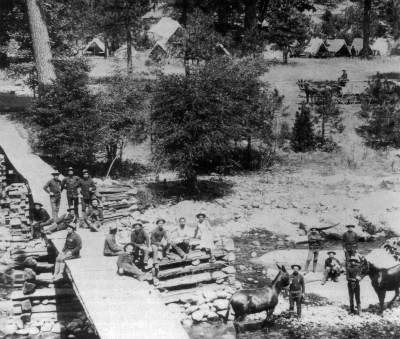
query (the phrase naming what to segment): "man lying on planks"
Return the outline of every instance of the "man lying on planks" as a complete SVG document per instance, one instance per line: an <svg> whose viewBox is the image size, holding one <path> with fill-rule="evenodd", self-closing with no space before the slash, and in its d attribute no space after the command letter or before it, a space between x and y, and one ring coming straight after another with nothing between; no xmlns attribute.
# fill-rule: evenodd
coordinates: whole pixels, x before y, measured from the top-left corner
<svg viewBox="0 0 400 339"><path fill-rule="evenodd" d="M145 273L136 266L135 261L137 259L135 255L136 251L135 250L135 246L131 243L129 243L124 246L124 252L118 256L117 265L118 269L117 273L120 275L126 275L131 276L141 281L149 278L149 274Z"/></svg>
<svg viewBox="0 0 400 339"><path fill-rule="evenodd" d="M48 234L67 229L69 224L73 223L76 224L77 220L74 207L70 207L67 209L67 213L64 214L56 219L49 227L45 229L45 233Z"/></svg>
<svg viewBox="0 0 400 339"><path fill-rule="evenodd" d="M57 281L62 280L65 268L65 260L73 259L79 257L82 246L82 241L80 236L76 232L76 224L70 224L67 229L68 232L63 250L59 254L56 259L53 281Z"/></svg>

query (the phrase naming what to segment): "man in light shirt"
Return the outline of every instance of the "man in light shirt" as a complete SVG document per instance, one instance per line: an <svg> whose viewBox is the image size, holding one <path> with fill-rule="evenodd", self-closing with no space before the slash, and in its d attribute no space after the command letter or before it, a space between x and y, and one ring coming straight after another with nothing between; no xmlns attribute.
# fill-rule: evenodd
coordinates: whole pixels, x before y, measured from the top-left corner
<svg viewBox="0 0 400 339"><path fill-rule="evenodd" d="M191 236L190 231L186 225L186 220L183 216L179 220L179 225L172 230L171 229L170 235L172 248L176 251L181 258L184 259L186 258L190 248L190 240Z"/></svg>

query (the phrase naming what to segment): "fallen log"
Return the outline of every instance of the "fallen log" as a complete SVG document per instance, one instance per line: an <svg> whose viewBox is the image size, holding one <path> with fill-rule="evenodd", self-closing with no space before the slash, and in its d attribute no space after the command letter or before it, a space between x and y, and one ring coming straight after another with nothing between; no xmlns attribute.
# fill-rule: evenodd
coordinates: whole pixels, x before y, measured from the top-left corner
<svg viewBox="0 0 400 339"><path fill-rule="evenodd" d="M160 262L159 265L160 269L167 266L172 265L190 262L194 260L203 260L210 259L210 255L198 250L194 251L193 251L188 254L187 259L183 259L171 260L167 258L163 258ZM226 254L226 252L222 250L218 250L214 252L214 253L215 258L218 259L224 257Z"/></svg>
<svg viewBox="0 0 400 339"><path fill-rule="evenodd" d="M49 287L51 288L44 288L38 289L33 293L29 295L24 295L21 290L15 291L13 291L10 296L10 299L15 300L33 299L38 298L51 298L63 296L71 296L75 295L75 294L72 288L53 288Z"/></svg>
<svg viewBox="0 0 400 339"><path fill-rule="evenodd" d="M45 305L41 304L33 306L32 307L31 312L34 313L40 313L57 312L78 311L83 310L81 305L77 302L73 303L69 303L59 304L60 303L54 304L47 304Z"/></svg>
<svg viewBox="0 0 400 339"><path fill-rule="evenodd" d="M161 279L169 278L172 277L186 274L199 272L204 271L211 271L220 269L226 265L227 264L223 261L218 261L214 263L203 263L196 266L192 266L192 265L184 267L179 267L163 270L159 272L158 277Z"/></svg>
<svg viewBox="0 0 400 339"><path fill-rule="evenodd" d="M199 274L181 277L178 278L161 281L157 287L158 288L170 288L178 286L193 285L199 283L212 281L214 280L210 272L205 272Z"/></svg>

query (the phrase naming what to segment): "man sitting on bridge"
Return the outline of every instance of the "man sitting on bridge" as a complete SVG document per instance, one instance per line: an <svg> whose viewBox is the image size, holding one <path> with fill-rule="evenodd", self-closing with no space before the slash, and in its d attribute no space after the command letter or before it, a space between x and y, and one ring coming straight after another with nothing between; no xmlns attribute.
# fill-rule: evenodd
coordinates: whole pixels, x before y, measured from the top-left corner
<svg viewBox="0 0 400 339"><path fill-rule="evenodd" d="M72 259L79 257L80 251L82 247L82 241L80 236L76 232L76 224L70 224L67 229L68 233L66 239L62 252L60 252L56 259L54 275L53 281L57 281L62 280L65 268L65 260Z"/></svg>
<svg viewBox="0 0 400 339"><path fill-rule="evenodd" d="M104 249L103 252L104 256L116 256L122 253L123 249L117 244L116 239L116 234L118 229L116 225L112 225L110 228L109 233L106 237L104 245Z"/></svg>
<svg viewBox="0 0 400 339"><path fill-rule="evenodd" d="M72 206L67 209L67 213L64 214L55 220L55 222L49 227L45 230L45 234L50 234L59 231L64 230L68 228L69 224L73 223L76 224L77 220L77 219L75 215L75 210Z"/></svg>
<svg viewBox="0 0 400 339"><path fill-rule="evenodd" d="M86 224L90 229L92 231L96 233L102 224L103 220L103 211L101 207L99 206L99 202L97 198L93 198L91 202L91 207L90 205L89 210L84 220Z"/></svg>
<svg viewBox="0 0 400 339"><path fill-rule="evenodd" d="M46 226L50 225L53 221L50 217L48 213L43 207L43 205L39 202L35 202L34 204L34 208L35 209L31 210L30 217L32 223L31 228L32 226L32 235L34 239L40 238L44 226Z"/></svg>
<svg viewBox="0 0 400 339"><path fill-rule="evenodd" d="M135 256L135 246L131 243L129 243L124 246L124 252L119 255L117 262L118 271L116 272L120 275L125 275L132 276L140 281L142 281L147 278L147 275L136 266L135 261L136 257Z"/></svg>
<svg viewBox="0 0 400 339"><path fill-rule="evenodd" d="M146 231L143 229L143 225L139 222L135 222L133 225L134 229L131 234L131 243L134 245L135 249L135 256L139 258L142 254L143 256L143 262L142 262L146 269L150 268L152 267L148 267L149 255L151 251L150 242L150 238Z"/></svg>

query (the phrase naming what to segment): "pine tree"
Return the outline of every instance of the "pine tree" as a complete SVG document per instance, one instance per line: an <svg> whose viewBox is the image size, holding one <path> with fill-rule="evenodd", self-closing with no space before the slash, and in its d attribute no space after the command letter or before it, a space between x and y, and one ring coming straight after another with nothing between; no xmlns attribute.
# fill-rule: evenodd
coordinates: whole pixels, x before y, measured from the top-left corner
<svg viewBox="0 0 400 339"><path fill-rule="evenodd" d="M296 117L292 132L291 144L292 148L295 152L304 152L309 151L313 149L315 145L315 140L314 136L313 127L310 114L310 109L304 104L302 104L299 111L296 112Z"/></svg>

